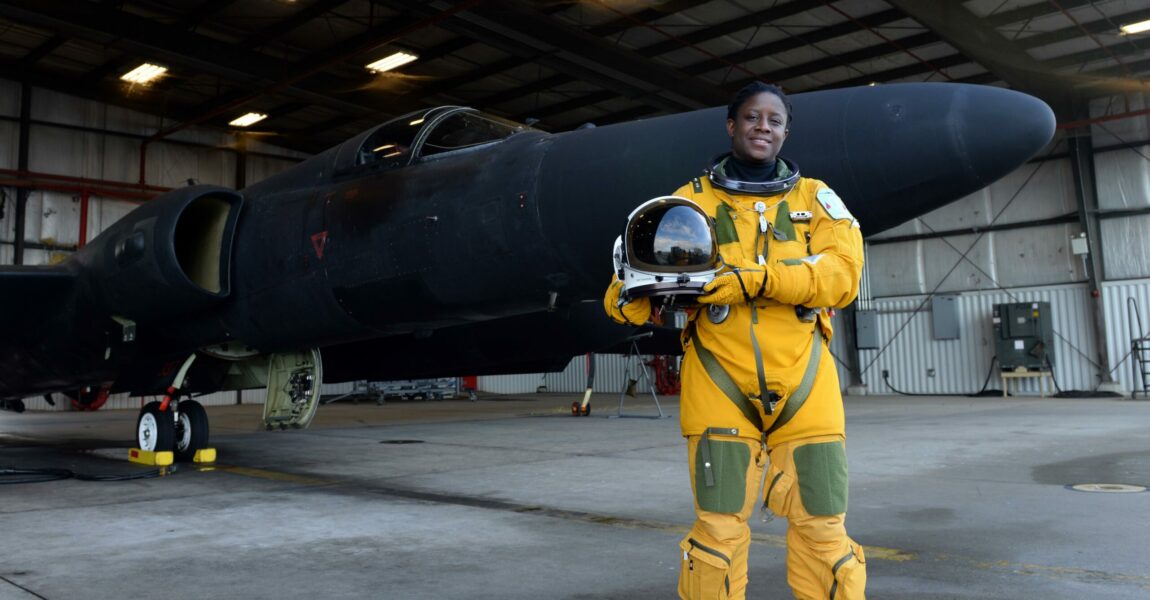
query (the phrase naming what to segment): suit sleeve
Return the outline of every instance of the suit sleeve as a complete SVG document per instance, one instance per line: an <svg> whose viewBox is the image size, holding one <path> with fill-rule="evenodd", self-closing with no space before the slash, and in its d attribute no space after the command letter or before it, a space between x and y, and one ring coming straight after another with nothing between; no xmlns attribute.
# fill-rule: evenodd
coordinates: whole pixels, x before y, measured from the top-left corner
<svg viewBox="0 0 1150 600"><path fill-rule="evenodd" d="M612 276L611 282L604 295L603 304L605 312L611 319L620 324L626 324L634 326L640 326L650 320L652 308L650 298L637 298L625 303L620 303L620 297L624 284L616 276Z"/></svg>
<svg viewBox="0 0 1150 600"><path fill-rule="evenodd" d="M863 266L863 251L861 231L857 222L830 188L819 181L815 181L815 191L810 202L812 212L810 250L811 256L801 260L774 263L767 266L768 280L764 296L792 305L843 308L857 297ZM827 198L826 204L820 198Z"/></svg>

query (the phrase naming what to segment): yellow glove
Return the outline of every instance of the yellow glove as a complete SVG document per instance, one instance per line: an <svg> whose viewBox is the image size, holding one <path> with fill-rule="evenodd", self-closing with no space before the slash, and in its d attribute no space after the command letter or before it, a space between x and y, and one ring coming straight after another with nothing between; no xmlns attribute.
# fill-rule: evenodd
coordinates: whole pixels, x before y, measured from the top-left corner
<svg viewBox="0 0 1150 600"><path fill-rule="evenodd" d="M765 271L757 270L734 270L718 276L704 286L704 295L698 297L698 302L702 304L730 305L746 302L760 295L764 291L767 275Z"/></svg>
<svg viewBox="0 0 1150 600"><path fill-rule="evenodd" d="M604 296L604 308L609 317L618 323L636 326L642 325L649 320L651 311L650 299L646 297L637 298L620 303L620 296L625 284L616 277L614 277Z"/></svg>

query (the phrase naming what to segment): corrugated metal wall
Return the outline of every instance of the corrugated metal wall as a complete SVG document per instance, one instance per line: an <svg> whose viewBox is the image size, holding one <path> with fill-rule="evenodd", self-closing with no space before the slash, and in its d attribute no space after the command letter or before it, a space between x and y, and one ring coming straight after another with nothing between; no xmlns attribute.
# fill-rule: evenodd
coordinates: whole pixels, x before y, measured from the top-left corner
<svg viewBox="0 0 1150 600"><path fill-rule="evenodd" d="M960 340L934 340L931 322L931 306L926 296L889 298L872 301L870 308L878 312L877 324L880 349L859 351L864 380L870 393L892 393L882 376L884 370L889 372L889 385L901 392L916 394L971 394L981 391L995 353L991 316L994 304L1020 302L1050 302L1056 342L1054 349L1054 371L1057 384L1064 390L1093 390L1097 383L1098 367L1090 317L1089 294L1085 285L1075 284L1048 287L976 292L959 294L956 301L960 323ZM1023 394L1038 394L1037 381L1025 380L1020 389ZM1000 389L998 378L993 376L987 388Z"/></svg>
<svg viewBox="0 0 1150 600"><path fill-rule="evenodd" d="M587 358L583 356L574 357L563 371L555 373L541 373L510 375L486 376L479 377L478 386L480 391L504 394L533 393L541 386L546 386L548 392L581 393L586 389L587 379ZM648 369L648 378L643 377L640 370L640 361L651 361L651 356L631 357L613 354L596 354L594 390L600 393L619 393L624 389L628 381L632 379L637 380L635 392L645 394L649 391L647 379L654 383L655 375L653 369Z"/></svg>
<svg viewBox="0 0 1150 600"><path fill-rule="evenodd" d="M1135 376L1134 360L1130 355L1132 337L1150 336L1150 280L1131 280L1104 284L1102 291L1102 299L1104 303L1107 327L1107 349L1109 354L1111 376L1122 384L1123 390L1141 390L1140 376Z"/></svg>
<svg viewBox="0 0 1150 600"><path fill-rule="evenodd" d="M881 240L905 236L1030 222L1074 213L1073 180L1069 160L1061 159L1025 165L992 185L956 202L869 239L868 264L871 292L876 298L929 293L944 293L1077 282L1086 279L1081 262L1069 250L1069 239L1080 231L1077 223L1052 225L893 243L876 243Z"/></svg>

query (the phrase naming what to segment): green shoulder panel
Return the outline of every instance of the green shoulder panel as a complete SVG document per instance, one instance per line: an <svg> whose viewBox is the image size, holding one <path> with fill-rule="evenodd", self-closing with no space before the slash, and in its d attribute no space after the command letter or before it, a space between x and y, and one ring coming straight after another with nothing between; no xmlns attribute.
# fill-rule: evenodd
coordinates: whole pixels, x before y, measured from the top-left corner
<svg viewBox="0 0 1150 600"><path fill-rule="evenodd" d="M738 235L731 214L732 208L725 203L720 202L716 207L715 222L717 243L721 246L725 244L738 241Z"/></svg>
<svg viewBox="0 0 1150 600"><path fill-rule="evenodd" d="M790 210L788 202L784 199L778 206L774 223L774 228L778 235L781 236L780 241L792 241L796 239L796 233L792 222L790 218Z"/></svg>

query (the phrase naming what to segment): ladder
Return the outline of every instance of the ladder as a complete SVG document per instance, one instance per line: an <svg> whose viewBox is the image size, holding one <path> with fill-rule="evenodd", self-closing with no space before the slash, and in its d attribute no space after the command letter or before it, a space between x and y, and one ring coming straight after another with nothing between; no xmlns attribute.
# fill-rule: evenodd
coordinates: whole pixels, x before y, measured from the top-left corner
<svg viewBox="0 0 1150 600"><path fill-rule="evenodd" d="M1150 397L1150 335L1146 334L1141 322L1140 313L1136 300L1132 297L1128 297L1128 321L1130 325L1130 332L1132 365L1134 370L1134 385L1131 392L1131 398L1137 398L1140 393L1145 397ZM1137 389L1140 384L1142 389Z"/></svg>

